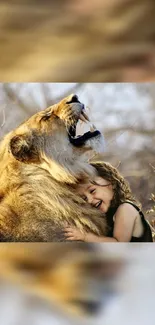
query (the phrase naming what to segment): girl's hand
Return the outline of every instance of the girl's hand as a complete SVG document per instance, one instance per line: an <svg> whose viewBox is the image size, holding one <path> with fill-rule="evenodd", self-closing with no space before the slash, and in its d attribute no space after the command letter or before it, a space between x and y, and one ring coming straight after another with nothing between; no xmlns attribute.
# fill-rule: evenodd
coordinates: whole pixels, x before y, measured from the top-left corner
<svg viewBox="0 0 155 325"><path fill-rule="evenodd" d="M64 234L67 240L79 240L85 242L103 242L104 240L104 238L93 234L94 233L88 233L84 232L84 233L82 232L78 229L74 227L69 226L68 228L68 226L64 228Z"/></svg>
<svg viewBox="0 0 155 325"><path fill-rule="evenodd" d="M67 240L78 240L85 241L85 233L82 233L81 231L74 227L68 226L70 227L65 227L64 230L64 234Z"/></svg>

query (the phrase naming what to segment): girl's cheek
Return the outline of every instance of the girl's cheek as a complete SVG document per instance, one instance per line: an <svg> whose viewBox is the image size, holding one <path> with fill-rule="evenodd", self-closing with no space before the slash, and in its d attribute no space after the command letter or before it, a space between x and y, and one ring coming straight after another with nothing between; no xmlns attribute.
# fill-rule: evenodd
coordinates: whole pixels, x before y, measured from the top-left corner
<svg viewBox="0 0 155 325"><path fill-rule="evenodd" d="M95 199L99 198L98 197L96 192L92 194L92 198Z"/></svg>

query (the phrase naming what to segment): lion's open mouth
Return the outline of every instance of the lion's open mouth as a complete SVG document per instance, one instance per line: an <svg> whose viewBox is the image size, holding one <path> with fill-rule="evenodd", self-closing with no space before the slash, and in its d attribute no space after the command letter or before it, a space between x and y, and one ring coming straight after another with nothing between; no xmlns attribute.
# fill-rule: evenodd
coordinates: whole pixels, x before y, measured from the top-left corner
<svg viewBox="0 0 155 325"><path fill-rule="evenodd" d="M78 98L78 96L74 95L71 100L67 103L79 103L80 106L81 104L81 109L80 113L78 117L70 127L68 133L69 139L72 144L77 147L79 147L83 146L88 139L95 137L100 134L100 131L99 131L91 124L88 116L85 110L85 105L80 102ZM91 130L81 135L76 136L76 130L77 124L80 119L83 123L89 123L90 129Z"/></svg>

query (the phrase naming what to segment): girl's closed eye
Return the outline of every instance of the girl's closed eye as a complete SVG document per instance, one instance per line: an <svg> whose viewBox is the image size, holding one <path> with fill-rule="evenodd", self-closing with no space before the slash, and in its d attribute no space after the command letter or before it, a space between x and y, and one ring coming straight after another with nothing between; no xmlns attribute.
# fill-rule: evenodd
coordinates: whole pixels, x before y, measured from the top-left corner
<svg viewBox="0 0 155 325"><path fill-rule="evenodd" d="M94 191L97 189L90 189L90 191L88 191L92 194L96 192Z"/></svg>

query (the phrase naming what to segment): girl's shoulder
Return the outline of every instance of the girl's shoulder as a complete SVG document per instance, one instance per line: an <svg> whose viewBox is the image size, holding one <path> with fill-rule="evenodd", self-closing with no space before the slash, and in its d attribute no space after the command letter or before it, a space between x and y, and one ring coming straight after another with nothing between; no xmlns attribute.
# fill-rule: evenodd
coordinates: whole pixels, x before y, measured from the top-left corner
<svg viewBox="0 0 155 325"><path fill-rule="evenodd" d="M126 217L130 216L130 218L136 218L139 213L140 210L139 209L137 206L127 201L122 203L118 206L118 207L115 214L115 217L121 216L123 217L128 216Z"/></svg>

